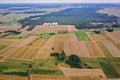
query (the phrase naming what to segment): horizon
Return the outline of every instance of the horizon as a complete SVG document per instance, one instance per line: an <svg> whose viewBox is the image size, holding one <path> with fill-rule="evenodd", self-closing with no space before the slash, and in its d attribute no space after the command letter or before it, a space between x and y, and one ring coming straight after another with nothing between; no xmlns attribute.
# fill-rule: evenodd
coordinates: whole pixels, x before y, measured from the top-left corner
<svg viewBox="0 0 120 80"><path fill-rule="evenodd" d="M11 3L9 4L18 3L120 3L120 0L119 1L117 0L112 1L114 0L43 0L45 1L37 0L32 1L34 0L19 0L21 1L15 0L8 0L10 1L6 0L1 0L0 4L4 4L8 3L6 4Z"/></svg>

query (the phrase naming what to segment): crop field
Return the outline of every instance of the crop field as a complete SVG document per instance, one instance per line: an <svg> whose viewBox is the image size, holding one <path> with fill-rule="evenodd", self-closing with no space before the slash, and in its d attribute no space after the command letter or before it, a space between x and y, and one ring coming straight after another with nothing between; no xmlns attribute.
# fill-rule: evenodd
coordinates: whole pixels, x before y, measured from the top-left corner
<svg viewBox="0 0 120 80"><path fill-rule="evenodd" d="M60 70L61 69L65 76L73 77L80 76L78 77L82 76L86 77L84 76L89 77L87 76L91 77L92 77L92 76L97 78L99 80L106 80L107 79L102 70L100 69L76 69L72 68L74 69L68 68L62 68L61 66ZM96 74L96 72L97 72L97 73Z"/></svg>
<svg viewBox="0 0 120 80"><path fill-rule="evenodd" d="M64 44L66 40L67 42L70 38L70 36L68 35L59 35L55 36L53 44L54 50L54 52L62 52L60 51L64 50Z"/></svg>
<svg viewBox="0 0 120 80"><path fill-rule="evenodd" d="M113 33L107 33L106 36L111 40L117 43L120 43L120 39L117 37L120 37Z"/></svg>
<svg viewBox="0 0 120 80"><path fill-rule="evenodd" d="M90 41L90 39L86 33L81 31L77 31L79 32L76 32L77 39L80 41Z"/></svg>
<svg viewBox="0 0 120 80"><path fill-rule="evenodd" d="M26 78L24 77L13 76L5 75L0 75L0 80L14 80L12 79L17 80L26 80Z"/></svg>
<svg viewBox="0 0 120 80"><path fill-rule="evenodd" d="M22 27L19 25L15 25L17 26L0 26L0 32L3 32L9 30L16 30Z"/></svg>
<svg viewBox="0 0 120 80"><path fill-rule="evenodd" d="M119 31L115 31L111 33L106 33L106 35L100 34L91 34L91 32L85 31L79 31L75 32L71 30L75 30L73 25L72 29L69 28L70 33L55 34L53 35L49 33L44 33L40 31L39 32L40 26L38 29L36 26L36 30L35 32L35 27L33 31L35 34L31 32L33 34L26 34L26 32L18 35L13 35L16 36L21 36L22 38L15 39L13 38L8 38L0 39L0 48L1 46L0 55L0 74L6 76L6 78L2 77L0 77L0 79L12 80L7 77L7 75L13 75L14 78L20 80L16 77L18 77L22 80L26 79L27 74L26 71L27 67L21 64L25 62L26 63L34 63L32 69L32 78L33 80L40 79L46 79L65 80L88 80L86 79L93 80L107 80L107 78L119 78L120 71L119 64L120 58L119 60L120 54L120 49L114 44L119 44L119 42L115 42L120 39L119 35ZM55 52L62 53L63 50L68 58L70 55L76 55L80 57L81 63L81 67L80 69L70 68L70 66L63 61L58 60L54 57L50 56L50 54ZM14 65L10 65L15 63L15 68L14 70ZM52 31L53 30L49 29L48 30ZM57 75L59 77L54 77ZM24 69L21 68L25 67L24 68Z"/></svg>
<svg viewBox="0 0 120 80"><path fill-rule="evenodd" d="M105 57L105 56L101 49L97 44L96 42L87 42L87 46L91 56L94 57Z"/></svg>
<svg viewBox="0 0 120 80"><path fill-rule="evenodd" d="M104 41L102 42L104 45L109 51L112 55L112 56L116 57L120 57L120 51L112 42L108 41Z"/></svg>
<svg viewBox="0 0 120 80"><path fill-rule="evenodd" d="M54 36L50 38L43 46L38 52L36 56L37 59L42 58L42 59L45 58L49 57L52 52L53 52L52 48L53 46Z"/></svg>

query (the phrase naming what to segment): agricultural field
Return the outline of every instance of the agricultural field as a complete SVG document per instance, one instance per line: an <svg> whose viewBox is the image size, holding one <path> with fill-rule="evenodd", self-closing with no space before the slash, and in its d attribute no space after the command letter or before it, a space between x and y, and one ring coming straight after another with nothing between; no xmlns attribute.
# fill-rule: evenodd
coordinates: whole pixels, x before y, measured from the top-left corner
<svg viewBox="0 0 120 80"><path fill-rule="evenodd" d="M32 80L41 79L45 80L43 79L50 80L48 79L63 80L107 80L116 78L119 79L120 77L120 70L119 65L120 57L119 38L120 40L119 34L120 34L118 30L117 30L113 32L107 32L107 30L105 34L93 34L93 31L78 30L72 25L59 25L54 27L38 25L30 31L27 31L27 25L25 28L18 30L22 32L19 34L11 34L0 39L0 79L3 80L11 80L11 78L26 80L28 76L29 65L32 65L31 72L31 76ZM71 68L71 66L70 65L66 63L66 61L71 55L75 55L79 57L80 59L80 68ZM50 56L53 53L61 55L63 51L65 54L65 58L63 61L58 59L61 57ZM60 32L58 31L64 31L62 32L58 33Z"/></svg>

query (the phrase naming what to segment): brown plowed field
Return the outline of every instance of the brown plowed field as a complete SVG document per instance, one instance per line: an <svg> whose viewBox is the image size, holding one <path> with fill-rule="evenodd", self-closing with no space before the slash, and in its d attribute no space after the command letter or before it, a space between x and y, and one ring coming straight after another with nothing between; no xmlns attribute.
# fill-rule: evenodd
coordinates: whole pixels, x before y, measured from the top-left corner
<svg viewBox="0 0 120 80"><path fill-rule="evenodd" d="M105 57L104 53L102 51L99 46L98 46L96 42L86 42L87 46L91 56L94 57Z"/></svg>
<svg viewBox="0 0 120 80"><path fill-rule="evenodd" d="M116 57L120 57L120 51L112 42L108 41L104 41L102 42L104 45L109 51L112 55L112 56Z"/></svg>
<svg viewBox="0 0 120 80"><path fill-rule="evenodd" d="M107 79L104 73L101 69L82 69L70 68L66 68L60 67L60 68L64 74L64 75L69 77L80 76L85 76L96 77L100 80L107 80Z"/></svg>

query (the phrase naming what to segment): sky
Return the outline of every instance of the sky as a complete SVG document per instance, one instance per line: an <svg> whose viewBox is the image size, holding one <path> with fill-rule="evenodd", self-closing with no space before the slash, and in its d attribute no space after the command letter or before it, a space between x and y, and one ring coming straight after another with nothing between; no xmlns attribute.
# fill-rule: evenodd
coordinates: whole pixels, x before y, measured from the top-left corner
<svg viewBox="0 0 120 80"><path fill-rule="evenodd" d="M120 0L0 0L0 3L120 3Z"/></svg>

